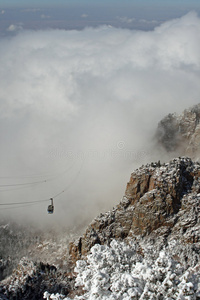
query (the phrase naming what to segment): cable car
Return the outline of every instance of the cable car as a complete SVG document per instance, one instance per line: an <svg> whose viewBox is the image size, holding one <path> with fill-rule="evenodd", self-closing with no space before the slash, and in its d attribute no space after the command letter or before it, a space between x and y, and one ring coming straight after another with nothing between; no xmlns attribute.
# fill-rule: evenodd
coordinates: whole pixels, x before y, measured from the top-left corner
<svg viewBox="0 0 200 300"><path fill-rule="evenodd" d="M48 214L53 214L54 211L53 198L50 198L51 204L49 205L48 206L47 210Z"/></svg>

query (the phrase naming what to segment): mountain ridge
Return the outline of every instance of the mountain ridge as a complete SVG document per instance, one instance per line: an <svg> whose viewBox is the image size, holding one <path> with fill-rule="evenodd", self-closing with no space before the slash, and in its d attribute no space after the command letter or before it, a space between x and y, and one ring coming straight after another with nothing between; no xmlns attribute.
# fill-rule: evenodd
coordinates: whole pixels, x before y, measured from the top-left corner
<svg viewBox="0 0 200 300"><path fill-rule="evenodd" d="M200 160L200 103L184 110L181 114L171 113L165 116L158 124L155 137L157 146L160 147L159 151L164 150L169 153L175 153L175 156L181 156L188 156L196 160Z"/></svg>
<svg viewBox="0 0 200 300"><path fill-rule="evenodd" d="M193 163L191 159L186 157L182 157L171 160L169 163L164 164L156 163L148 164L138 169L132 173L125 192L125 195L120 203L109 212L99 215L87 228L83 236L78 239L75 243L71 243L69 252L73 263L80 259L88 254L92 246L98 243L101 244L108 243L113 239L119 239L123 240L129 238L138 240L138 237L146 238L146 240L155 239L154 235L161 230L165 240L173 238L178 235L183 235L183 239L186 243L197 244L200 251L200 229L199 225L200 201L200 164L197 162ZM186 224L189 216L191 221ZM189 235L189 230L193 228Z"/></svg>

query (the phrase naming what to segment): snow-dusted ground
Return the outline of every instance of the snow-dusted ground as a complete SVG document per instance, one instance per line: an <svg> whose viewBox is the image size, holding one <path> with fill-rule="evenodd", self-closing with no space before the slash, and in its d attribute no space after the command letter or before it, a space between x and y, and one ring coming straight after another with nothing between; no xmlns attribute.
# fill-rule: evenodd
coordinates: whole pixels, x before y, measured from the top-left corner
<svg viewBox="0 0 200 300"><path fill-rule="evenodd" d="M76 286L82 286L86 293L82 296L77 296L73 299L86 300L124 300L137 299L141 300L145 299L186 300L194 300L200 299L200 266L199 261L191 267L184 267L178 260L173 257L173 248L176 247L176 241L172 241L168 247L162 249L159 253L153 252L147 246L142 253L138 253L134 243L127 244L119 241L113 240L109 246L96 244L92 249L86 260L80 260L76 263L75 272L77 272ZM70 300L70 298L57 294L56 295L45 292L44 299L51 299L62 300L60 299Z"/></svg>
<svg viewBox="0 0 200 300"><path fill-rule="evenodd" d="M53 264L60 269L66 269L67 260L68 256L68 246L69 242L75 237L80 235L80 230L75 228L71 230L67 228L58 228L54 229L53 227L41 229L30 225L16 223L11 221L5 220L6 221L0 220L0 280L4 279L8 276L12 274L13 269L15 269L22 258L25 257L29 260L40 263L38 262L42 261L44 263Z"/></svg>

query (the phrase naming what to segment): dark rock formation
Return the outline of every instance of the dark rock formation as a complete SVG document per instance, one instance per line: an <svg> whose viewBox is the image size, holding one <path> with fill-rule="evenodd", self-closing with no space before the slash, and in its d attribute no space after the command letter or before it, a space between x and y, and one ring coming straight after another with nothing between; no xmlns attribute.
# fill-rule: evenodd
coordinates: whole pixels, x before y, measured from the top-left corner
<svg viewBox="0 0 200 300"><path fill-rule="evenodd" d="M192 162L190 158L183 157L172 160L168 163L161 165L158 163L153 163L140 168L133 172L127 186L124 197L120 203L110 211L104 214L100 214L87 228L85 234L76 241L70 244L70 257L73 264L79 259L87 255L92 246L97 243L102 244L108 243L113 239L143 239L154 240L160 235L165 243L171 239L177 239L184 244L191 244L200 250L200 220L199 216L200 210L200 164Z"/></svg>
<svg viewBox="0 0 200 300"><path fill-rule="evenodd" d="M47 288L52 293L59 293L67 295L72 289L72 284L67 275L68 274L60 273L54 265L45 264L41 262L42 263L35 263L24 258L22 258L17 267L13 271L12 275L5 280L1 281L0 288L0 298L7 299L13 299L17 300L28 299L28 300L43 299L43 294Z"/></svg>
<svg viewBox="0 0 200 300"><path fill-rule="evenodd" d="M173 114L168 115L159 122L158 127L156 134L156 138L158 143L162 147L168 152L172 152L179 153L179 155L185 155L190 157L194 159L200 159L200 123L199 125L200 119L200 103L184 111L181 115Z"/></svg>

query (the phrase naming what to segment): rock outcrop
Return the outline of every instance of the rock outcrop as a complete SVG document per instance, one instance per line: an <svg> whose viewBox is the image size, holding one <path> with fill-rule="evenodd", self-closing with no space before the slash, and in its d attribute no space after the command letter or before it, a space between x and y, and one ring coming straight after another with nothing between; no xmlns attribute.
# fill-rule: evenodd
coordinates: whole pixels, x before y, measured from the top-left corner
<svg viewBox="0 0 200 300"><path fill-rule="evenodd" d="M185 155L198 160L200 157L200 104L199 104L185 110L182 114L178 115L174 113L173 114L169 114L159 122L156 134L156 139L158 143L162 147L168 152L172 152L179 153L179 155Z"/></svg>
<svg viewBox="0 0 200 300"><path fill-rule="evenodd" d="M172 160L168 163L161 165L160 162L149 164L138 169L132 173L125 192L125 195L120 203L110 211L99 215L87 228L83 236L76 241L70 244L70 255L72 263L74 263L88 254L92 246L96 244L109 244L112 239L129 239L141 241L145 239L152 242L162 239L162 243L166 244L171 240L176 239L183 245L189 245L190 250L200 251L200 164L186 157L181 157Z"/></svg>
<svg viewBox="0 0 200 300"><path fill-rule="evenodd" d="M65 272L62 270L58 270L55 265L44 264L43 262L34 262L24 257L19 262L15 269L14 268L11 275L0 282L0 300L30 300L43 299L43 295L47 289L49 293L64 295L68 296L73 299L75 295L82 295L83 293L82 287L76 287L75 282L76 274L73 272ZM50 299L64 299L62 298L55 298Z"/></svg>
<svg viewBox="0 0 200 300"><path fill-rule="evenodd" d="M43 294L47 286L52 293L59 292L64 294L68 294L71 289L70 282L65 274L60 273L54 265L45 264L41 263L35 263L25 258L22 258L15 269L13 270L12 275L0 282L0 299L13 299L17 300L26 299L32 300L39 299L43 299Z"/></svg>

